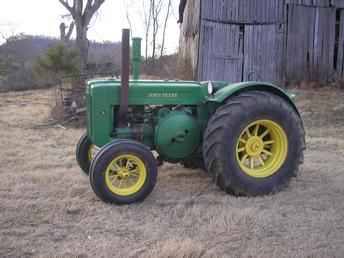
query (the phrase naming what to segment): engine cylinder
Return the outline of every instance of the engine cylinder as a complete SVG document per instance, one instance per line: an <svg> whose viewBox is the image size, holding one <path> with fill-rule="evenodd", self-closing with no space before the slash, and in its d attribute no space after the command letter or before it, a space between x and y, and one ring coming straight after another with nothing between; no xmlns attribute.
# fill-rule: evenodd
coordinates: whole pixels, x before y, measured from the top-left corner
<svg viewBox="0 0 344 258"><path fill-rule="evenodd" d="M198 123L194 117L186 112L182 111L171 111L166 115L159 119L158 123L155 129L155 137L154 137L156 149L163 158L170 161L178 161L186 158L193 154L199 146L201 141L201 132L200 127Z"/></svg>

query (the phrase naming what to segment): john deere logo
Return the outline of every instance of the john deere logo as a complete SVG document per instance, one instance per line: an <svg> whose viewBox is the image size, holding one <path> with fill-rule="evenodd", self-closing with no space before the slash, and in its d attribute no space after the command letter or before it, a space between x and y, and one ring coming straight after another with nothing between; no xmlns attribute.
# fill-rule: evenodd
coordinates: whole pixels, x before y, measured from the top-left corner
<svg viewBox="0 0 344 258"><path fill-rule="evenodd" d="M174 98L178 97L178 93L149 93L148 96L150 98Z"/></svg>

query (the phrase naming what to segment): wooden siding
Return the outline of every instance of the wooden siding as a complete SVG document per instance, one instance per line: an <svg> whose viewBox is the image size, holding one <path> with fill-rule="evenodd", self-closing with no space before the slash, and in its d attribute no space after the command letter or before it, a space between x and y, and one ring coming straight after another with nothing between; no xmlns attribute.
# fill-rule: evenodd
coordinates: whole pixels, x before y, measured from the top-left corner
<svg viewBox="0 0 344 258"><path fill-rule="evenodd" d="M203 50L200 57L199 78L201 80L214 80L237 81L241 81L242 77L243 45L242 33L240 31L240 27L236 25L228 25L204 21L202 23L201 43Z"/></svg>
<svg viewBox="0 0 344 258"><path fill-rule="evenodd" d="M244 66L243 81L280 81L283 77L283 62L284 40L284 25L258 25L260 26L251 25L245 27L244 52Z"/></svg>
<svg viewBox="0 0 344 258"><path fill-rule="evenodd" d="M201 0L202 4L202 18L211 21L216 21L235 24L237 23L244 24L264 24L283 23L284 4L284 0L239 0Z"/></svg>
<svg viewBox="0 0 344 258"><path fill-rule="evenodd" d="M344 1L342 0L286 0L286 4L291 4L308 6L317 7L331 7L340 8L344 8Z"/></svg>
<svg viewBox="0 0 344 258"><path fill-rule="evenodd" d="M286 3L289 4L301 5L317 7L329 7L331 3L331 0L286 0Z"/></svg>
<svg viewBox="0 0 344 258"><path fill-rule="evenodd" d="M231 82L246 80L279 81L308 79L332 80L335 76L344 76L344 0L208 0L188 0L190 6L201 6L201 8L189 9L184 14L184 18L193 20L191 28L199 28L192 38L192 47L187 43L189 38L182 34L180 44L188 47L186 51L191 55L195 78L201 80L227 80Z"/></svg>
<svg viewBox="0 0 344 258"><path fill-rule="evenodd" d="M334 73L334 59L336 40L335 32L336 26L336 9L332 8L311 8L299 5L290 5L289 10L287 42L287 56L286 60L287 66L287 79L291 80L306 79L315 79L328 80Z"/></svg>
<svg viewBox="0 0 344 258"><path fill-rule="evenodd" d="M342 0L332 0L331 3L333 7L340 8L344 8L344 1Z"/></svg>
<svg viewBox="0 0 344 258"><path fill-rule="evenodd" d="M338 47L338 49L336 59L337 62L336 67L337 73L342 76L344 75L344 10L340 10L339 32Z"/></svg>

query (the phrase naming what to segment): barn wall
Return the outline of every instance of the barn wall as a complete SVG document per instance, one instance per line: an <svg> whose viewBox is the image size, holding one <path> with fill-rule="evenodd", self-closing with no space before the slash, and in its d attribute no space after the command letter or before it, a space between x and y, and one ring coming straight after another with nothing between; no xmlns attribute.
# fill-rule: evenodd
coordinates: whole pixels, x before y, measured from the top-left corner
<svg viewBox="0 0 344 258"><path fill-rule="evenodd" d="M284 0L261 0L257 1L247 0L235 0L231 1L221 0L202 0L201 15L201 39L199 55L200 62L198 78L201 80L227 80L233 82L247 80L264 80L275 81L280 80L283 76L283 66L285 18L285 4Z"/></svg>
<svg viewBox="0 0 344 258"><path fill-rule="evenodd" d="M284 15L284 0L253 0L255 1L249 0L202 0L202 19L218 22L221 22L235 24L267 24L282 23Z"/></svg>
<svg viewBox="0 0 344 258"><path fill-rule="evenodd" d="M201 28L201 44L202 48L200 51L199 73L198 77L202 80L204 79L205 74L208 80L240 81L242 76L243 63L243 40L241 31L239 26L234 25L230 25L206 21L202 21Z"/></svg>
<svg viewBox="0 0 344 258"><path fill-rule="evenodd" d="M198 55L199 47L200 35L199 31L200 25L200 0L188 0L184 14L184 19L181 25L181 31L179 47L178 68L178 73L181 79L197 79L198 64L198 60L199 54Z"/></svg>
<svg viewBox="0 0 344 258"><path fill-rule="evenodd" d="M186 46L191 57L194 75L200 80L227 80L232 82L236 81L251 80L276 81L311 79L329 80L339 75L343 76L344 66L344 0L208 0L189 0L190 5L183 15L188 20L190 14L193 18L191 43L187 36L189 25L183 23L184 33L181 38L181 46Z"/></svg>

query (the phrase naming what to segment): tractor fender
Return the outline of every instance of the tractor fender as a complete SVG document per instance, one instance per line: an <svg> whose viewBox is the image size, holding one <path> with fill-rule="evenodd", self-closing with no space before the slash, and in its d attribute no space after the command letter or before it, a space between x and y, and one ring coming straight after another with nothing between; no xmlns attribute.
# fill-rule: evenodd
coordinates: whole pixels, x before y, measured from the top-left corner
<svg viewBox="0 0 344 258"><path fill-rule="evenodd" d="M295 95L287 92L281 88L274 84L265 82L257 82L251 81L253 82L244 82L233 84L229 84L216 92L214 94L208 101L219 103L221 104L225 101L232 96L238 95L240 93L254 90L259 91L269 92L275 94L279 96L288 102L295 110L300 117L300 114L293 100L295 97Z"/></svg>

